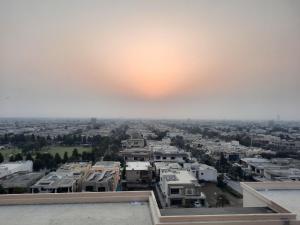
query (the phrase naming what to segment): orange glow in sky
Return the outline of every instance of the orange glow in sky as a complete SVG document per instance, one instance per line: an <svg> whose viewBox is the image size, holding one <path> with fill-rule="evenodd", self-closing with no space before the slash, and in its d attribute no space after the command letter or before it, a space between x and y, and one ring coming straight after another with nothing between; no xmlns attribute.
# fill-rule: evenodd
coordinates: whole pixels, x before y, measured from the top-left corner
<svg viewBox="0 0 300 225"><path fill-rule="evenodd" d="M154 100L166 98L181 92L186 85L191 82L191 75L196 69L193 62L190 57L187 57L187 53L188 49L182 47L182 41L172 33L168 34L152 36L144 33L137 36L134 40L130 37L125 37L123 36L121 40L118 40L108 49L110 57L107 57L104 64L108 73L109 78L111 84L118 87L118 89L126 95L132 96L149 100Z"/></svg>

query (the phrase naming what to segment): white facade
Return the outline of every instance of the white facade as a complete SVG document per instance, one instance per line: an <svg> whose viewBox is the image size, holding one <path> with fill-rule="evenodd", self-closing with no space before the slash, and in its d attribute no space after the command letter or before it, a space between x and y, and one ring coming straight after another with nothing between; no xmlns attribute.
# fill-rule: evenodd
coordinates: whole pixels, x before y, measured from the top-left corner
<svg viewBox="0 0 300 225"><path fill-rule="evenodd" d="M191 174L199 180L202 180L212 182L216 182L217 180L217 171L214 167L206 165L207 164L193 163L185 163L184 165L184 169L188 170L190 173Z"/></svg>
<svg viewBox="0 0 300 225"><path fill-rule="evenodd" d="M19 162L14 162L4 163L0 164L0 178L10 175L14 173L21 172L32 172L33 168L33 162L31 161L17 161Z"/></svg>
<svg viewBox="0 0 300 225"><path fill-rule="evenodd" d="M200 191L201 186L199 184L196 178L189 173L188 171L184 170L173 170L165 171L161 170L160 179L159 185L163 195L165 197L166 205L170 207L174 206L178 206L191 207L195 202L199 202L202 206L206 205L205 199L206 199L205 195Z"/></svg>

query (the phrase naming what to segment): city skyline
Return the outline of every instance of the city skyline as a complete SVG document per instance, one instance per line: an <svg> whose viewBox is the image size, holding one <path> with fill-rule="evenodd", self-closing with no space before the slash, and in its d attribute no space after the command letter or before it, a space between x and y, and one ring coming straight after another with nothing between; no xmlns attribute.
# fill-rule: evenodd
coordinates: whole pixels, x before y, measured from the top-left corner
<svg viewBox="0 0 300 225"><path fill-rule="evenodd" d="M0 2L0 117L71 117L181 119L245 119L249 120L274 119L279 115L282 120L299 120L300 104L298 99L300 95L300 66L299 62L300 54L300 2L294 0L284 1L256 1L243 2L237 1L218 2L204 1L167 1L161 2L119 1L89 1L87 5L79 1L55 1L29 1L25 2L5 1Z"/></svg>

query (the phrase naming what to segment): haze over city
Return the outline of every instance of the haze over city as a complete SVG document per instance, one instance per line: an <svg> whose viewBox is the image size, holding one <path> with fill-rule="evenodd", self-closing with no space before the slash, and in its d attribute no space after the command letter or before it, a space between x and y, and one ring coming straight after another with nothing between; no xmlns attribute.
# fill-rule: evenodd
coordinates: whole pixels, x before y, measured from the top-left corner
<svg viewBox="0 0 300 225"><path fill-rule="evenodd" d="M0 117L61 117L152 118L232 119L274 119L279 115L282 120L299 120L300 104L300 62L300 1L293 0L213 1L89 1L84 5L79 1L0 1Z"/></svg>

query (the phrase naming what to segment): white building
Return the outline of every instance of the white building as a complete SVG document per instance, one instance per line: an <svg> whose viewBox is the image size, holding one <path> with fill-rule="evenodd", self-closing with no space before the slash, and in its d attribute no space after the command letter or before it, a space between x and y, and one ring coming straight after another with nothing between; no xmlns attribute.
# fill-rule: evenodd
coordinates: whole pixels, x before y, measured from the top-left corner
<svg viewBox="0 0 300 225"><path fill-rule="evenodd" d="M161 171L159 185L166 202L166 205L170 207L176 206L191 207L196 203L200 204L204 207L206 204L205 199L206 199L205 195L200 190L201 187L196 178L189 173L188 171L184 170L170 170L168 171Z"/></svg>
<svg viewBox="0 0 300 225"><path fill-rule="evenodd" d="M152 143L150 144L149 145L149 149L151 150L153 157L153 161L156 162L174 162L183 163L187 160L190 159L190 153L178 148L174 146L166 145Z"/></svg>
<svg viewBox="0 0 300 225"><path fill-rule="evenodd" d="M191 174L199 180L207 181L212 182L216 182L217 180L217 175L218 175L217 171L214 167L206 165L207 164L202 164L195 162L197 163L184 163L184 169L188 170Z"/></svg>
<svg viewBox="0 0 300 225"><path fill-rule="evenodd" d="M150 166L150 162L126 162L126 177L127 187L130 188L145 188L151 185L153 176L153 170L151 164Z"/></svg>
<svg viewBox="0 0 300 225"><path fill-rule="evenodd" d="M19 162L14 162L4 163L0 164L0 178L13 174L19 172L32 172L33 168L33 162L31 161L17 161Z"/></svg>
<svg viewBox="0 0 300 225"><path fill-rule="evenodd" d="M181 170L182 168L182 166L180 164L171 162L156 162L154 163L155 173L157 177L159 177L161 172L168 170Z"/></svg>

